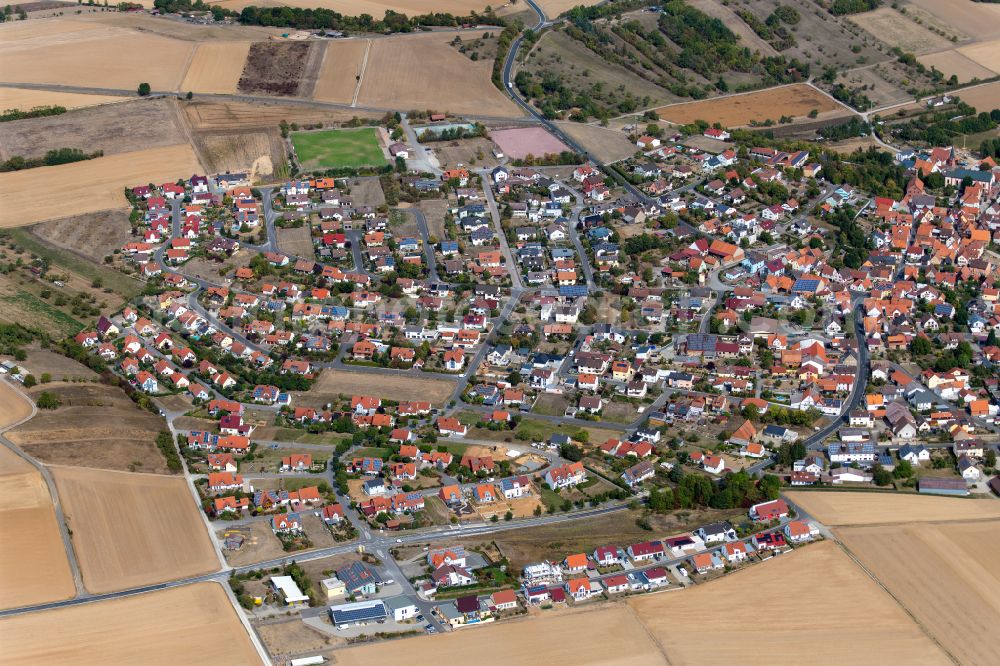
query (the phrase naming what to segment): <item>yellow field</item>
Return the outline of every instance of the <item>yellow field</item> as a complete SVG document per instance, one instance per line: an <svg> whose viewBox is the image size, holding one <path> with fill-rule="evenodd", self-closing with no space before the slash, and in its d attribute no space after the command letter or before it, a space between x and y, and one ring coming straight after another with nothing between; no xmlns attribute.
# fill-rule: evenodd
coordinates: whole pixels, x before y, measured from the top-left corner
<svg viewBox="0 0 1000 666"><path fill-rule="evenodd" d="M876 38L892 47L898 47L907 52L918 54L950 48L952 43L945 38L916 23L912 17L904 15L890 7L882 7L876 10L848 17L847 18Z"/></svg>
<svg viewBox="0 0 1000 666"><path fill-rule="evenodd" d="M135 90L140 82L148 82L154 90L176 90L186 71L194 48L194 43L94 23L54 18L18 23L0 24L0 79L10 82L64 84L90 87Z"/></svg>
<svg viewBox="0 0 1000 666"><path fill-rule="evenodd" d="M837 530L837 535L857 558L861 561L935 639L961 664L986 666L997 662L995 648L982 637L991 635L1000 624L1000 574L996 566L996 556L1000 549L1000 523L996 520L955 524L905 524L887 527L848 527Z"/></svg>
<svg viewBox="0 0 1000 666"><path fill-rule="evenodd" d="M1000 73L1000 39L994 39L994 40L982 42L971 45L958 48L958 52L979 65L990 70L995 74Z"/></svg>
<svg viewBox="0 0 1000 666"><path fill-rule="evenodd" d="M369 39L336 40L327 44L323 62L313 95L315 99L328 102L352 103L357 82L355 77L362 73L365 54L373 41Z"/></svg>
<svg viewBox="0 0 1000 666"><path fill-rule="evenodd" d="M222 588L217 583L201 583L134 596L0 619L0 661L7 663L60 665L151 664L207 664L240 666L262 662Z"/></svg>
<svg viewBox="0 0 1000 666"><path fill-rule="evenodd" d="M628 602L674 664L734 663L745 662L774 664L817 664L849 662L853 664L949 664L947 657L881 588L832 542L821 542L757 565L749 569L685 591L637 597Z"/></svg>
<svg viewBox="0 0 1000 666"><path fill-rule="evenodd" d="M373 40L358 100L359 105L380 108L427 109L474 115L516 117L521 115L516 106L491 83L492 63L486 60L473 61L448 44L455 36L451 33L426 33Z"/></svg>
<svg viewBox="0 0 1000 666"><path fill-rule="evenodd" d="M990 110L996 108L1000 108L1000 82L993 82L955 93L961 100L975 107L977 111Z"/></svg>
<svg viewBox="0 0 1000 666"><path fill-rule="evenodd" d="M0 87L0 110L18 109L24 111L40 106L58 105L70 109L99 105L123 100L128 98L111 96L56 92L7 87Z"/></svg>
<svg viewBox="0 0 1000 666"><path fill-rule="evenodd" d="M910 494L905 495L888 493L874 495L869 493L835 492L793 492L787 493L787 497L823 524L830 526L864 525L925 522L956 520L975 520L1000 518L1000 501L992 499L969 499Z"/></svg>
<svg viewBox="0 0 1000 666"><path fill-rule="evenodd" d="M0 609L4 609L65 599L74 596L75 587L48 489L41 475L32 465L4 446L0 445L0 549ZM0 380L0 428L5 428L30 415L30 406L17 392ZM0 646L0 658L4 650Z"/></svg>
<svg viewBox="0 0 1000 666"><path fill-rule="evenodd" d="M344 649L336 652L336 666L366 666L379 663L396 663L405 654L405 662L414 666L438 666L445 656L450 663L498 663L484 654L484 646L494 646L502 651L504 664L545 664L553 666L648 666L676 663L671 653L668 663L656 641L642 626L624 604L599 606L580 612L559 611L517 621L458 631L432 639L417 638Z"/></svg>
<svg viewBox="0 0 1000 666"><path fill-rule="evenodd" d="M966 83L975 78L983 79L993 77L993 71L977 63L955 49L945 51L921 56L917 59L927 67L933 67L940 71L947 77L956 76L959 83Z"/></svg>
<svg viewBox="0 0 1000 666"><path fill-rule="evenodd" d="M966 0L908 0L908 4L918 7L934 17L943 24L953 28L952 32L959 31L959 38L966 36L979 40L1000 37L1000 5L985 3L970 2Z"/></svg>
<svg viewBox="0 0 1000 666"><path fill-rule="evenodd" d="M171 181L203 170L189 144L177 145L118 154L81 162L50 167L44 167L0 174L0 228L28 225L46 220L116 208L124 208L127 204L123 191L125 187L142 183Z"/></svg>
<svg viewBox="0 0 1000 666"><path fill-rule="evenodd" d="M235 93L238 81L242 72L251 42L206 42L198 45L189 69L180 88L182 92L191 91L198 93Z"/></svg>
<svg viewBox="0 0 1000 666"><path fill-rule="evenodd" d="M560 14L576 6L590 6L598 4L599 0L540 0L535 4L538 4L549 19L554 18ZM527 5L521 4L522 9ZM535 21L534 16L531 21ZM519 5L513 5L514 8Z"/></svg>
<svg viewBox="0 0 1000 666"><path fill-rule="evenodd" d="M93 593L109 592L212 572L219 568L218 558L184 479L133 473L63 467L52 467L86 588Z"/></svg>
<svg viewBox="0 0 1000 666"><path fill-rule="evenodd" d="M752 121L763 121L769 119L777 122L781 116L804 117L813 109L817 110L821 119L826 112L845 112L843 107L811 86L804 84L792 84L751 93L727 96L721 98L675 104L655 109L662 119L679 124L687 124L701 119L711 124L717 122L727 127L734 127L748 124Z"/></svg>

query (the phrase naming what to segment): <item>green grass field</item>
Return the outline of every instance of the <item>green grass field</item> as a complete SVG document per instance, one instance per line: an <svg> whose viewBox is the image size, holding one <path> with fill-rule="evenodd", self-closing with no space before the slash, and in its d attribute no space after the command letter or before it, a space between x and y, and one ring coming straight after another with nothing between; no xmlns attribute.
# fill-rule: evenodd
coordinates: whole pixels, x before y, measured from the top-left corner
<svg viewBox="0 0 1000 666"><path fill-rule="evenodd" d="M311 132L296 132L291 134L291 141L303 170L318 169L353 168L367 166L382 166L388 163L379 145L376 128L361 128L359 129L315 131Z"/></svg>

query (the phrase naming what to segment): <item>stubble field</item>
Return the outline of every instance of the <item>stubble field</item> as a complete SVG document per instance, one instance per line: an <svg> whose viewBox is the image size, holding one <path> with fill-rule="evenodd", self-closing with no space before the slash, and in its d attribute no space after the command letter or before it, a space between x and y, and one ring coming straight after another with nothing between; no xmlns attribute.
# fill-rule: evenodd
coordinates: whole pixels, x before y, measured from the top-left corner
<svg viewBox="0 0 1000 666"><path fill-rule="evenodd" d="M949 40L919 24L911 17L904 15L892 7L882 7L877 10L849 17L851 21L869 33L875 38L891 46L897 46L904 51L917 54L927 53L950 48L952 44Z"/></svg>
<svg viewBox="0 0 1000 666"><path fill-rule="evenodd" d="M121 97L72 93L68 93L8 87L0 87L0 109L6 110L13 109L28 110L40 106L56 105L71 109L93 106L121 101L129 98Z"/></svg>
<svg viewBox="0 0 1000 666"><path fill-rule="evenodd" d="M196 93L235 93L251 44L248 40L240 42L206 42L198 45L181 87L181 91L192 91Z"/></svg>
<svg viewBox="0 0 1000 666"><path fill-rule="evenodd" d="M75 587L50 494L41 474L32 465L4 446L0 446L0 558L0 609L4 609L65 599L73 596ZM29 404L4 381L0 381L0 428L5 428L27 417L31 412ZM0 646L0 658L4 653L4 648Z"/></svg>
<svg viewBox="0 0 1000 666"><path fill-rule="evenodd" d="M21 25L9 22L0 26L0 72L7 82L64 84L100 88L135 90L140 82L148 82L153 90L175 90L183 78L194 48L194 43L91 22L73 21L61 17L25 22Z"/></svg>
<svg viewBox="0 0 1000 666"><path fill-rule="evenodd" d="M919 524L904 524L886 527L845 527L835 531L850 550L960 664L987 666L996 662L996 650L983 638L991 635L1000 624L1000 574L996 566L996 556L1000 549L1000 520L978 522Z"/></svg>
<svg viewBox="0 0 1000 666"><path fill-rule="evenodd" d="M747 659L749 653L770 664L829 663L840 650L849 650L851 663L879 665L888 663L949 664L949 660L892 599L834 544L826 541L760 564L746 570L680 593L643 596L629 600L629 605L662 646L672 664L731 663ZM722 627L718 620L732 613L734 608L745 608Z"/></svg>
<svg viewBox="0 0 1000 666"><path fill-rule="evenodd" d="M876 496L868 493L792 491L786 494L790 499L826 526L867 525L944 521L957 519L974 520L1000 519L1000 501L928 496L924 495L881 493Z"/></svg>
<svg viewBox="0 0 1000 666"><path fill-rule="evenodd" d="M815 108L821 117L828 112L847 112L845 108L807 84L792 84L751 93L707 100L670 105L656 110L661 118L677 124L688 124L700 119L712 123L718 122L727 127L746 125L753 121L761 122L770 119L777 122L781 116L804 117Z"/></svg>
<svg viewBox="0 0 1000 666"><path fill-rule="evenodd" d="M170 181L182 174L196 173L203 170L190 145L179 144L171 146L118 154L76 163L0 174L0 227L15 227L67 216L127 207L123 187L141 183ZM58 189L51 188L53 182L61 183Z"/></svg>
<svg viewBox="0 0 1000 666"><path fill-rule="evenodd" d="M351 103L357 86L357 77L363 73L364 58L373 40L369 39L350 39L327 43L323 61L314 93L314 98L326 102Z"/></svg>
<svg viewBox="0 0 1000 666"><path fill-rule="evenodd" d="M181 663L206 663L237 666L262 663L222 587L216 583L200 583L192 585L135 596L0 619L0 659L7 662L74 666L116 664L138 664L171 666Z"/></svg>
<svg viewBox="0 0 1000 666"><path fill-rule="evenodd" d="M378 108L429 109L471 115L517 117L521 115L516 106L491 83L492 64L485 60L473 62L448 44L455 36L451 33L426 33L373 40L358 99L358 105Z"/></svg>
<svg viewBox="0 0 1000 666"><path fill-rule="evenodd" d="M616 162L627 158L634 154L638 149L629 139L625 133L619 130L571 122L559 122L558 127L582 145L590 153L603 162Z"/></svg>
<svg viewBox="0 0 1000 666"><path fill-rule="evenodd" d="M218 558L184 479L142 474L62 467L52 467L86 588L93 593L108 592L212 572L219 568Z"/></svg>
<svg viewBox="0 0 1000 666"><path fill-rule="evenodd" d="M221 0L213 4L237 11L248 5L255 5L260 7L281 6L330 9L339 13L352 16L367 14L379 19L389 10L413 16L433 12L446 12L455 15L468 15L472 10L480 11L488 5L489 1L479 0L433 0L429 2L424 0ZM569 0L557 0L565 3Z"/></svg>
<svg viewBox="0 0 1000 666"><path fill-rule="evenodd" d="M1000 82L994 82L962 91L956 94L961 100L975 107L978 111L991 110L995 108L1000 108Z"/></svg>
<svg viewBox="0 0 1000 666"><path fill-rule="evenodd" d="M449 396L454 388L454 382L445 380L418 378L402 375L363 373L329 369L325 369L311 390L295 394L295 402L311 406L320 406L335 399L341 394L352 395L361 394L378 395L385 398L398 401L409 400L429 401L435 406L440 407Z"/></svg>

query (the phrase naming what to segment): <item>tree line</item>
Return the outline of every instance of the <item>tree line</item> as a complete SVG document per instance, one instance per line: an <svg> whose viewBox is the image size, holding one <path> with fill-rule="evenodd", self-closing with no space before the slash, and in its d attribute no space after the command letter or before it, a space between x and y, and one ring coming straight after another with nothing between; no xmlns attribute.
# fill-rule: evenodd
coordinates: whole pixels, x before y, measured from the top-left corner
<svg viewBox="0 0 1000 666"><path fill-rule="evenodd" d="M13 156L0 164L0 172L10 172L46 166L52 166L88 160L103 156L103 151L99 150L92 153L86 153L76 148L61 148L47 151L43 157L28 158L18 155Z"/></svg>

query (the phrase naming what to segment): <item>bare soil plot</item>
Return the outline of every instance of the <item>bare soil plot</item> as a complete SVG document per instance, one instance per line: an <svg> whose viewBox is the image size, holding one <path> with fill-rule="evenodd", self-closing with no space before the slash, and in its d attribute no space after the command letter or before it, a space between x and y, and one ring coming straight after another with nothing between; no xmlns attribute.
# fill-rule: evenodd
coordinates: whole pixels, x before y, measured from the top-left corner
<svg viewBox="0 0 1000 666"><path fill-rule="evenodd" d="M4 660L13 663L38 663L80 666L85 665L138 663L168 666L179 663L207 663L232 665L257 664L261 661L225 592L218 583L200 583L139 595L0 619L0 642L3 646ZM192 636L211 636L211 640L192 640Z"/></svg>
<svg viewBox="0 0 1000 666"><path fill-rule="evenodd" d="M237 551L223 551L226 560L229 565L236 567L244 566L281 557L285 555L281 542L274 534L270 526L269 519L264 518L253 522L246 526L220 529L217 534L220 539L224 538L227 533L235 531L244 536L246 540L242 548Z"/></svg>
<svg viewBox="0 0 1000 666"><path fill-rule="evenodd" d="M919 8L934 17L946 26L950 26L964 35L976 40L980 40L1000 37L1000 6L987 3L969 2L962 0L909 0L908 4Z"/></svg>
<svg viewBox="0 0 1000 666"><path fill-rule="evenodd" d="M570 122L561 122L557 125L572 138L583 146L588 152L601 161L606 163L619 161L631 156L638 150L625 133L621 131L593 125Z"/></svg>
<svg viewBox="0 0 1000 666"><path fill-rule="evenodd" d="M955 49L952 49L931 54L920 56L919 61L927 67L933 67L941 71L946 77L955 76L961 84L977 78L982 79L993 77L994 72L969 58Z"/></svg>
<svg viewBox="0 0 1000 666"><path fill-rule="evenodd" d="M295 401L310 406L320 406L335 399L341 394L351 395L360 394L376 395L393 400L418 400L429 401L436 406L441 406L450 395L455 386L453 381L390 374L353 372L343 370L325 369L310 391L295 394Z"/></svg>
<svg viewBox="0 0 1000 666"><path fill-rule="evenodd" d="M58 92L7 87L0 87L0 108L5 110L12 109L28 110L40 106L56 105L71 109L93 106L121 101L129 98L97 95Z"/></svg>
<svg viewBox="0 0 1000 666"><path fill-rule="evenodd" d="M364 71L365 56L372 43L371 39L350 39L333 41L327 44L322 65L314 92L314 99L329 102L352 103L358 82L357 77L362 76Z"/></svg>
<svg viewBox="0 0 1000 666"><path fill-rule="evenodd" d="M165 460L155 444L155 436L166 427L161 418L134 405L120 389L100 384L54 383L35 386L30 393L35 400L43 391L56 395L63 404L54 410L40 410L33 419L9 433L8 437L26 452L45 463L71 466L162 474L169 474Z"/></svg>
<svg viewBox="0 0 1000 666"><path fill-rule="evenodd" d="M210 172L215 173L227 171L234 172L250 172L253 180L266 181L280 170L284 169L287 158L284 144L277 129L273 128L265 131L251 132L194 132L193 138Z"/></svg>
<svg viewBox="0 0 1000 666"><path fill-rule="evenodd" d="M826 148L846 155L854 152L859 149L866 150L873 147L879 150L886 150L872 137L856 137L841 141L826 144Z"/></svg>
<svg viewBox="0 0 1000 666"><path fill-rule="evenodd" d="M41 475L32 465L4 446L0 446L0 540L3 546L0 550L0 609L4 609L65 599L74 596L75 587L49 491ZM8 427L31 414L30 404L5 382L0 381L0 428Z"/></svg>
<svg viewBox="0 0 1000 666"><path fill-rule="evenodd" d="M419 202L419 207L424 214L427 221L428 232L432 239L440 240L445 239L444 222L445 214L448 208L448 202L443 199L426 199Z"/></svg>
<svg viewBox="0 0 1000 666"><path fill-rule="evenodd" d="M309 225L305 225L297 228L281 228L277 229L277 239L278 245L282 252L299 257L306 258L311 260L315 259L314 247L312 242Z"/></svg>
<svg viewBox="0 0 1000 666"><path fill-rule="evenodd" d="M40 223L29 230L44 241L65 250L73 252L90 261L100 262L114 250L120 248L131 239L131 228L128 211L120 210L108 210Z"/></svg>
<svg viewBox="0 0 1000 666"><path fill-rule="evenodd" d="M89 368L72 359L47 349L37 348L28 348L27 353L27 358L23 363L36 377L40 377L44 374L50 374L52 381L93 380L99 376Z"/></svg>
<svg viewBox="0 0 1000 666"><path fill-rule="evenodd" d="M288 663L291 659L301 655L321 655L329 659L334 658L333 649L346 644L346 639L324 633L305 624L299 617L289 620L256 624L255 629L273 659L279 663Z"/></svg>
<svg viewBox="0 0 1000 666"><path fill-rule="evenodd" d="M491 138L500 148L506 157L512 159L521 159L530 156L540 157L549 154L558 154L570 149L552 134L542 127L524 127L491 131Z"/></svg>
<svg viewBox="0 0 1000 666"><path fill-rule="evenodd" d="M907 524L889 527L853 527L838 529L836 534L862 563L942 646L962 664L993 664L996 659L995 649L981 638L989 634L1000 622L1000 578L996 566L996 555L1000 550L1000 521L985 521L956 524ZM905 562L900 561L900 553L905 553Z"/></svg>
<svg viewBox="0 0 1000 666"><path fill-rule="evenodd" d="M385 204L385 198L380 181L378 177L361 177L349 181L349 186L350 190L349 195L351 201L354 206L371 206L376 208Z"/></svg>
<svg viewBox="0 0 1000 666"><path fill-rule="evenodd" d="M958 520L980 520L1000 518L1000 502L987 499L970 499L950 497L940 497L912 494L845 492L805 492L799 491L786 494L789 498L822 523L832 526L888 524Z"/></svg>
<svg viewBox="0 0 1000 666"><path fill-rule="evenodd" d="M81 162L0 174L0 227L21 226L52 219L116 208L121 209L127 205L123 189L129 185L173 180L180 174L204 171L189 144L179 144L171 146L118 154ZM60 189L51 188L52 182L60 182Z"/></svg>
<svg viewBox="0 0 1000 666"><path fill-rule="evenodd" d="M949 660L892 599L834 544L825 541L756 565L748 569L677 594L661 594L636 597L627 602L674 663L722 663L745 656L748 645L767 654L767 663L780 664L823 663L830 653L850 644L852 662L863 664L908 663L918 664L948 664ZM768 630L762 634L757 620L749 619L720 625L717 620L735 605L752 604L754 617L767 622ZM806 654L795 649L808 634L810 649Z"/></svg>
<svg viewBox="0 0 1000 666"><path fill-rule="evenodd" d="M244 67L251 46L251 42L210 42L200 43L195 50L194 56L181 87L181 91L192 91L198 93L234 93Z"/></svg>
<svg viewBox="0 0 1000 666"><path fill-rule="evenodd" d="M849 17L851 21L879 40L892 47L898 47L909 53L921 54L950 48L952 44L949 40L919 24L911 17L901 14L896 8L882 7L874 11L867 12Z"/></svg>
<svg viewBox="0 0 1000 666"><path fill-rule="evenodd" d="M219 568L217 556L199 514L198 509L184 479L150 475L64 467L52 467L86 588L93 593L108 592L212 572Z"/></svg>
<svg viewBox="0 0 1000 666"><path fill-rule="evenodd" d="M176 90L186 71L193 49L193 43L139 32L134 30L60 18L39 20L39 28L10 30L4 25L0 30L0 59L3 63L3 78L9 82L67 84L89 87L135 90L140 82L148 82L154 91ZM13 39L7 37L9 32L15 35Z"/></svg>
<svg viewBox="0 0 1000 666"><path fill-rule="evenodd" d="M845 110L842 106L807 84L793 84L745 94L740 94L714 99L670 105L656 110L661 118L679 124L686 124L701 120L730 127L745 125L752 121L777 120L783 115L798 117L806 116L814 109L821 113Z"/></svg>
<svg viewBox="0 0 1000 666"><path fill-rule="evenodd" d="M777 52L770 44L760 37L731 9L714 0L691 0L690 4L706 14L720 20L733 32L740 38L741 44L748 47L754 51L758 51L765 56L777 56Z"/></svg>
<svg viewBox="0 0 1000 666"><path fill-rule="evenodd" d="M297 42L269 42L256 42L250 47L242 74L238 83L238 90L246 93L285 96L298 96L304 77L311 50L320 47L319 43Z"/></svg>
<svg viewBox="0 0 1000 666"><path fill-rule="evenodd" d="M978 110L991 110L995 108L1000 108L1000 82L993 82L957 92L956 95L963 101L973 106Z"/></svg>
<svg viewBox="0 0 1000 666"><path fill-rule="evenodd" d="M443 168L453 168L460 164L467 166L475 166L479 168L491 168L497 166L500 162L493 156L494 144L486 138L475 138L456 141L440 142L425 144L432 147L442 169Z"/></svg>
<svg viewBox="0 0 1000 666"><path fill-rule="evenodd" d="M426 109L472 115L516 117L522 115L515 105L491 83L492 63L484 60L473 62L447 43L455 36L447 33L427 33L417 35L396 36L373 40L358 99L358 105L378 108L407 109Z"/></svg>
<svg viewBox="0 0 1000 666"><path fill-rule="evenodd" d="M401 654L406 654L407 662L418 666L439 664L443 654L456 663L483 661L483 645L503 646L504 661L515 664L544 664L596 666L649 666L675 663L671 653L669 662L654 636L644 629L625 604L613 604L568 611L546 612L538 616L486 626L477 629L451 632L434 640L408 639L348 648L336 652L337 666L360 666L375 663L391 662Z"/></svg>
<svg viewBox="0 0 1000 666"><path fill-rule="evenodd" d="M175 145L186 141L185 129L178 112L176 99L137 99L128 103L82 109L55 116L27 119L4 123L4 131L0 139L0 157L7 159L13 155L42 156L47 150L69 147L90 151L102 150L107 155Z"/></svg>

